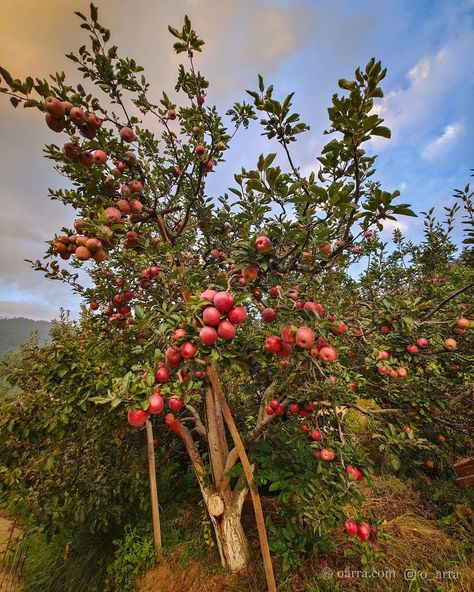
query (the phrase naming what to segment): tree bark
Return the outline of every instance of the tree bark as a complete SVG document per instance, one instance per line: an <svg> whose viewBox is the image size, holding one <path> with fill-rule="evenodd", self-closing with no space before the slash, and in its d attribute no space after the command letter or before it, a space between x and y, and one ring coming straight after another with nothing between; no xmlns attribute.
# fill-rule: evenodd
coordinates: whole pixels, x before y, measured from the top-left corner
<svg viewBox="0 0 474 592"><path fill-rule="evenodd" d="M210 515L212 524L213 524L217 543L220 552L223 565L233 573L238 573L243 571L248 567L249 557L248 542L241 523L241 513L236 504L226 504L222 515L217 517Z"/></svg>
<svg viewBox="0 0 474 592"><path fill-rule="evenodd" d="M260 543L268 589L269 592L276 592L276 585L268 542L263 512L259 495L254 487L253 478L253 469L250 463L241 438L226 400L215 368L209 366L207 369L207 374L211 383L216 399L220 404L222 411L224 417L240 458L249 489L252 499Z"/></svg>

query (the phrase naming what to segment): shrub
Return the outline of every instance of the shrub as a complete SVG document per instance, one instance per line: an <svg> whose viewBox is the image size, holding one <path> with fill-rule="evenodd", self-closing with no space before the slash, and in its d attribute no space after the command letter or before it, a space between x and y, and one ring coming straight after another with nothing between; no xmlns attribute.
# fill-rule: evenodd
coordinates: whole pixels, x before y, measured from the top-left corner
<svg viewBox="0 0 474 592"><path fill-rule="evenodd" d="M156 556L152 532L148 527L127 527L122 538L114 541L116 548L114 559L107 569L106 590L112 592L129 592L135 590L137 578L154 565Z"/></svg>

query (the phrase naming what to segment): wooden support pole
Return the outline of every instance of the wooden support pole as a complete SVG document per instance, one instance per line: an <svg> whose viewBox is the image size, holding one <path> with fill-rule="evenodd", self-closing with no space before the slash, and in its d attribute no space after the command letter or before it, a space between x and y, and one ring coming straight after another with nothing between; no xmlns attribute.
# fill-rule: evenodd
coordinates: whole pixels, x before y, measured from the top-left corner
<svg viewBox="0 0 474 592"><path fill-rule="evenodd" d="M159 509L157 487L156 476L155 457L153 431L152 425L150 419L147 419L146 424L147 447L148 455L150 490L153 530L154 540L157 558L159 561L162 557L163 552L162 550L161 531L159 513Z"/></svg>
<svg viewBox="0 0 474 592"><path fill-rule="evenodd" d="M277 591L272 562L269 547L262 507L259 495L254 486L253 477L253 471L241 438L224 394L221 387L217 372L214 367L208 367L207 372L209 378L215 395L220 404L223 415L238 452L252 499L261 548L268 591L273 592Z"/></svg>

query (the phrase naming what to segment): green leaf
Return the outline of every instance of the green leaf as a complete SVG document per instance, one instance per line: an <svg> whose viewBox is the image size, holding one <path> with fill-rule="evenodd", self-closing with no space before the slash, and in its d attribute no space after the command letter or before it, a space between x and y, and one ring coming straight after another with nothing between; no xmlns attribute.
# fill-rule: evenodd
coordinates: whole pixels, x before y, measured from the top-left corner
<svg viewBox="0 0 474 592"><path fill-rule="evenodd" d="M91 2L90 7L91 18L94 23L97 23L98 17L98 8L92 3Z"/></svg>
<svg viewBox="0 0 474 592"><path fill-rule="evenodd" d="M14 84L13 78L7 70L0 66L0 73L1 77L5 80L10 87Z"/></svg>
<svg viewBox="0 0 474 592"><path fill-rule="evenodd" d="M382 126L378 126L371 130L371 135L380 136L389 139L391 138L391 131L389 128Z"/></svg>
<svg viewBox="0 0 474 592"><path fill-rule="evenodd" d="M338 84L340 88L351 91L357 89L356 84L354 81L350 81L346 79L339 79Z"/></svg>

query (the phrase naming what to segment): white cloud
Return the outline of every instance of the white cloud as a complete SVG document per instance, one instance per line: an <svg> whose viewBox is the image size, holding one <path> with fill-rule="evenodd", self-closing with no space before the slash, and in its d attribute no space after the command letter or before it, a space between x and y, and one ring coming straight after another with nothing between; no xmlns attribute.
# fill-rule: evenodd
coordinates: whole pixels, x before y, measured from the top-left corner
<svg viewBox="0 0 474 592"><path fill-rule="evenodd" d="M382 220L383 227L384 227L383 231L387 232L387 231L391 233L393 230L398 229L405 233L407 232L409 228L409 224L405 222L401 222L400 220L393 220L385 219L387 220Z"/></svg>
<svg viewBox="0 0 474 592"><path fill-rule="evenodd" d="M441 115L451 112L451 117L456 115L463 107L452 99L458 87L466 85L466 80L472 79L473 71L471 56L474 51L474 37L461 32L458 38L450 40L439 50L418 60L406 73L406 84L392 90L372 110L384 118L385 124L392 130L392 142L387 142L381 138L373 138L372 145L376 150L391 147L398 143L417 146L426 141L426 137L433 134L433 125ZM453 138L452 134L458 134L460 130L457 123L454 130L447 130L448 138Z"/></svg>
<svg viewBox="0 0 474 592"><path fill-rule="evenodd" d="M426 145L422 153L423 158L430 160L439 156L454 143L464 130L463 126L458 122L447 125L439 136Z"/></svg>

